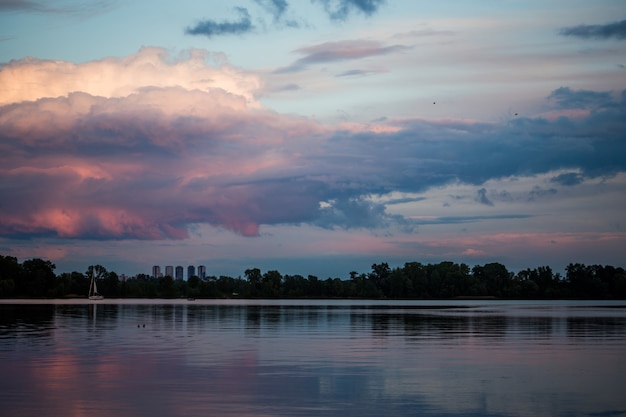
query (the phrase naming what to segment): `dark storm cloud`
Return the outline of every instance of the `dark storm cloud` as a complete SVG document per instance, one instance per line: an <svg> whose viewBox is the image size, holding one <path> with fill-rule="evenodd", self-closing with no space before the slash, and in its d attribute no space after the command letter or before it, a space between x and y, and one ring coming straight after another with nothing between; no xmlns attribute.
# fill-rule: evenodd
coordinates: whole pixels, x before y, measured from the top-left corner
<svg viewBox="0 0 626 417"><path fill-rule="evenodd" d="M359 228L367 228L372 229L381 228L387 228L393 225L401 225L410 230L412 224L399 215L391 215L386 212L386 208L385 204L375 203L355 197L353 198L345 198L334 200L327 206L320 208L317 214L317 219L313 221L315 225L326 228L332 228L338 226L346 229Z"/></svg>
<svg viewBox="0 0 626 417"><path fill-rule="evenodd" d="M489 206L494 206L494 204L487 196L487 190L484 188L480 188L482 189L477 190L475 200L481 204Z"/></svg>
<svg viewBox="0 0 626 417"><path fill-rule="evenodd" d="M602 25L581 25L563 28L558 32L562 35L567 36L577 37L585 39L608 39L612 38L621 39L626 39L626 20Z"/></svg>
<svg viewBox="0 0 626 417"><path fill-rule="evenodd" d="M399 204L417 202L426 200L426 197L404 197L402 198L397 198L389 200L386 200L386 204L392 205L393 204Z"/></svg>
<svg viewBox="0 0 626 417"><path fill-rule="evenodd" d="M557 176L551 178L551 182L561 185L566 186L574 186L579 184L583 182L584 178L580 174L576 172L571 172L569 173L564 173Z"/></svg>
<svg viewBox="0 0 626 417"><path fill-rule="evenodd" d="M611 105L613 98L611 92L600 92L585 90L574 91L567 87L561 87L549 94L548 98L557 104L559 108L568 109L583 109L594 108Z"/></svg>
<svg viewBox="0 0 626 417"><path fill-rule="evenodd" d="M209 19L201 21L194 25L185 29L186 34L194 35L215 36L233 34L243 34L254 29L248 9L241 7L235 7L241 18L237 21L224 20L220 21ZM346 20L353 11L369 16L376 13L385 0L312 0L313 3L321 3L331 20ZM286 19L289 4L287 0L252 0L266 12L272 15L274 23L291 28L299 28L303 24L297 19ZM30 4L33 8L39 5L33 2L14 0L7 0L11 3L21 4L25 7Z"/></svg>
<svg viewBox="0 0 626 417"><path fill-rule="evenodd" d="M239 14L240 18L238 21L223 21L205 20L198 22L195 26L186 28L185 33L192 35L201 35L209 37L233 34L241 34L249 32L253 30L254 26L252 25L250 16L246 8L240 7L235 7L235 11Z"/></svg>
<svg viewBox="0 0 626 417"><path fill-rule="evenodd" d="M376 13L385 2L385 0L312 0L315 2L322 3L329 17L334 20L346 20L352 12L359 12L367 16L370 16Z"/></svg>
<svg viewBox="0 0 626 417"><path fill-rule="evenodd" d="M347 41L328 42L295 50L294 52L305 55L287 67L276 70L276 73L284 73L301 71L310 65L315 64L360 59L373 56L377 56L400 52L410 49L411 48L403 45L395 45L385 46L379 42L360 40L345 40Z"/></svg>
<svg viewBox="0 0 626 417"><path fill-rule="evenodd" d="M409 230L421 222L386 212L387 203L372 201L371 196L394 192L419 193L435 187L458 182L477 186L476 202L491 206L497 194L488 194L483 184L489 180L566 170L552 181L559 185L571 185L578 177L567 176L568 170L586 178L626 172L626 93L589 111L587 116L576 119L561 117L555 120L524 118L505 124L412 120L387 123L398 130L381 133L321 125L312 120L246 107L244 98L216 89L204 91L176 88L150 88L122 98L104 98L76 92L64 97L0 106L0 188L4 196L0 205L0 234L12 237L50 235L74 238L121 239L179 239L187 237L189 226L206 223L248 236L257 236L261 225L310 224L328 228L402 228ZM557 189L536 187L527 195L529 200L551 196ZM560 105L577 105L577 101L564 100ZM180 112L169 109L180 105Z"/></svg>
<svg viewBox="0 0 626 417"><path fill-rule="evenodd" d="M361 171L364 175L351 178L350 171L341 172L348 184L356 184L371 193L383 193L393 190L412 192L421 191L430 187L457 180L470 184L480 185L489 180L511 176L542 173L562 169L580 169L582 175L589 177L609 175L626 170L626 142L623 137L626 130L626 94L623 93L619 100L614 99L600 108L591 111L587 117L576 119L561 117L554 120L540 118L517 119L506 126L482 123L437 122L418 120L402 122L400 131L395 133L351 133L337 132L330 141L335 159L332 165Z"/></svg>

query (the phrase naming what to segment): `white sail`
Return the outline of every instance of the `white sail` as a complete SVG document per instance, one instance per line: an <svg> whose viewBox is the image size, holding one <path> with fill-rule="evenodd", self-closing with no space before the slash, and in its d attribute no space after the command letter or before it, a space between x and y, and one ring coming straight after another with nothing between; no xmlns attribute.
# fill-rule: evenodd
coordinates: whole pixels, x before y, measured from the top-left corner
<svg viewBox="0 0 626 417"><path fill-rule="evenodd" d="M89 300L102 300L104 297L98 293L95 277L92 271L92 277L88 296Z"/></svg>

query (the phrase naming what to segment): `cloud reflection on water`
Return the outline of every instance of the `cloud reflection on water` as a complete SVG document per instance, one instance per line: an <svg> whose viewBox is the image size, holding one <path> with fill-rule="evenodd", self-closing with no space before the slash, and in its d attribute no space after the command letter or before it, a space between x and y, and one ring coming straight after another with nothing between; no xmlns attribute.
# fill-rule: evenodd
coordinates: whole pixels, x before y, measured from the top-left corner
<svg viewBox="0 0 626 417"><path fill-rule="evenodd" d="M13 415L30 415L43 412L47 415L78 416L91 413L101 416L242 415L340 415L355 416L406 415L557 416L614 412L626 408L620 389L626 381L625 351L626 341L626 313L624 309L574 310L561 307L546 309L484 308L423 308L351 305L202 305L190 305L102 305L46 306L2 305L0 386L3 408Z"/></svg>

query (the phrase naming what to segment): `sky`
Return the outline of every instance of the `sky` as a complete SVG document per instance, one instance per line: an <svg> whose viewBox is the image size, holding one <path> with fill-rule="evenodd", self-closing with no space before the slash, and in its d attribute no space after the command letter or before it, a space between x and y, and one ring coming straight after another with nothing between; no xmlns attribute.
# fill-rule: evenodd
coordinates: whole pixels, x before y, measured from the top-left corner
<svg viewBox="0 0 626 417"><path fill-rule="evenodd" d="M247 268L347 279L351 271L367 273L375 262L397 267L407 262L463 262L470 266L499 261L512 271L546 265L563 274L568 263L626 265L626 11L622 0L478 0L474 1L316 0L161 1L155 0L0 0L0 254L24 260L37 257L53 261L57 272L83 271L95 263L121 274L151 273L152 265L206 265L208 275L242 276Z"/></svg>

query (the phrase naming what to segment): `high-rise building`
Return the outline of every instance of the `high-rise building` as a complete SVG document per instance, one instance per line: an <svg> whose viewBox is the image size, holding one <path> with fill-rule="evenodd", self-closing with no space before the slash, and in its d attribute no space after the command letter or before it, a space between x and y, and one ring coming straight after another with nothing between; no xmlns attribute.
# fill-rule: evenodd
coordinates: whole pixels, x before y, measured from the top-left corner
<svg viewBox="0 0 626 417"><path fill-rule="evenodd" d="M165 276L175 277L174 276L174 270L173 266L166 266L165 269Z"/></svg>
<svg viewBox="0 0 626 417"><path fill-rule="evenodd" d="M155 278L159 278L161 277L161 273L160 266L156 265L152 267L152 277Z"/></svg>
<svg viewBox="0 0 626 417"><path fill-rule="evenodd" d="M178 280L183 280L184 277L183 276L184 270L182 266L176 266L175 271L175 278Z"/></svg>
<svg viewBox="0 0 626 417"><path fill-rule="evenodd" d="M196 275L195 270L195 266L191 265L189 265L187 269L187 280L188 280L192 277Z"/></svg>
<svg viewBox="0 0 626 417"><path fill-rule="evenodd" d="M199 267L198 265L198 274L199 278L203 280L206 279L206 269L204 265L200 265Z"/></svg>

